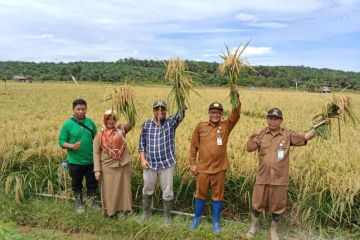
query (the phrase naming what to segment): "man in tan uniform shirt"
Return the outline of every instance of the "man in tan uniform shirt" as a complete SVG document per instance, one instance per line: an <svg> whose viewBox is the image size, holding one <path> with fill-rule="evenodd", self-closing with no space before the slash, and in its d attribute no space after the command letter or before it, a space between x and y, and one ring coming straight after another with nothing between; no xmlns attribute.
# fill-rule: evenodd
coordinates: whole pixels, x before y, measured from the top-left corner
<svg viewBox="0 0 360 240"><path fill-rule="evenodd" d="M241 104L238 98L238 107L233 110L228 118L224 120L221 119L223 112L223 108L221 104L217 102L212 103L209 107L209 121L199 123L194 130L192 137L190 151L190 169L197 177L196 181L195 208L195 217L189 229L195 229L200 223L203 210L209 189L211 189L212 197L213 229L214 233L219 234L221 230L220 225L220 213L224 198L225 178L226 172L229 166L227 155L227 144L230 133L240 118L240 112Z"/></svg>
<svg viewBox="0 0 360 240"><path fill-rule="evenodd" d="M289 154L290 146L301 146L306 145L308 140L312 139L315 135L315 131L311 130L306 133L301 133L281 128L283 120L282 112L277 108L273 108L268 111L267 118L268 127L264 129L255 129L253 133L248 140L246 148L247 152L252 152L258 149L259 159L259 164L252 199L253 210L251 227L247 233L247 238L252 238L255 234L258 228L260 213L263 211L270 211L272 214L272 221L270 231L270 236L272 240L279 239L277 231L277 223L280 219L280 215L285 211L287 198L287 190L289 174ZM323 122L328 123L329 119Z"/></svg>

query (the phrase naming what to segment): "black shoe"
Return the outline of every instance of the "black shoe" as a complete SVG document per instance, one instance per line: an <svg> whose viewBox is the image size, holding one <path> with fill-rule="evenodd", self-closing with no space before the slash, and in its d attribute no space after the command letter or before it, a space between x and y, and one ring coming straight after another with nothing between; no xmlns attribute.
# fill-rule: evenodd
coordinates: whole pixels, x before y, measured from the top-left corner
<svg viewBox="0 0 360 240"><path fill-rule="evenodd" d="M75 193L75 211L79 214L81 214L85 212L85 210L82 199L82 193Z"/></svg>
<svg viewBox="0 0 360 240"><path fill-rule="evenodd" d="M110 220L117 220L118 216L118 213L120 212L117 212L111 215L109 215L106 217Z"/></svg>

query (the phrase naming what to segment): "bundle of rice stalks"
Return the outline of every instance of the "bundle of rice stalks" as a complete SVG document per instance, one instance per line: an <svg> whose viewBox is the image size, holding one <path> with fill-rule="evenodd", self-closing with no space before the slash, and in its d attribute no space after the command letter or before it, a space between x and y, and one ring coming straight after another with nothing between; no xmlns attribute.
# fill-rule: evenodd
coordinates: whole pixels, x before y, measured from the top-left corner
<svg viewBox="0 0 360 240"><path fill-rule="evenodd" d="M329 139L331 134L331 127L329 124L325 124L325 119L329 118L333 119L337 119L338 125L338 133L340 141L341 139L341 134L340 121L347 123L350 119L350 121L354 126L360 123L359 119L357 117L353 111L351 101L349 97L343 96L334 96L332 101L328 102L324 108L323 107L323 112L313 117L312 122L313 122L312 129L315 129L318 136L324 139Z"/></svg>
<svg viewBox="0 0 360 240"><path fill-rule="evenodd" d="M245 46L241 48L241 44L235 51L234 54L231 53L227 45L225 43L226 50L227 52L219 56L225 61L221 64L220 64L217 70L220 75L229 77L229 85L231 90L229 95L231 104L233 109L237 108L239 104L238 99L237 92L231 89L235 89L238 84L238 80L241 73L244 68L247 67L256 72L250 65L247 61L242 58L241 59L241 55L244 51L250 42L249 40L245 45Z"/></svg>
<svg viewBox="0 0 360 240"><path fill-rule="evenodd" d="M105 97L105 101L110 101L111 99L112 105L112 109L117 111L118 114L123 114L127 119L130 125L134 127L137 115L137 114L135 106L135 94L133 89L128 85L122 85L124 86L116 87L111 90L107 97Z"/></svg>
<svg viewBox="0 0 360 240"><path fill-rule="evenodd" d="M179 58L169 59L168 64L164 63L167 69L165 76L165 80L169 82L173 87L168 96L168 100L173 109L176 103L177 111L182 111L186 109L190 106L189 102L190 98L189 96L191 91L198 95L198 93L194 90L193 85L192 79L188 74L187 68L185 62Z"/></svg>

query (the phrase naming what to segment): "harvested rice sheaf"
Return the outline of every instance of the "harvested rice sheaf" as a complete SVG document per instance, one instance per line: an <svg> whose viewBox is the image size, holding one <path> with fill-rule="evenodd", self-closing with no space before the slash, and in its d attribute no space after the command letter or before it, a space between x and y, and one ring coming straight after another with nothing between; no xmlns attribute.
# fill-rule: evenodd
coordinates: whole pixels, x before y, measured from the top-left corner
<svg viewBox="0 0 360 240"><path fill-rule="evenodd" d="M125 86L116 87L109 92L108 96L104 99L107 100L111 100L112 104L112 109L116 110L118 114L123 114L127 119L130 125L134 127L137 115L135 104L135 94L133 89L128 85L123 85Z"/></svg>
<svg viewBox="0 0 360 240"><path fill-rule="evenodd" d="M165 80L171 84L172 88L168 97L172 110L176 104L177 111L182 111L190 107L190 90L197 94L193 87L193 82L187 70L187 67L184 61L179 58L175 58L169 60L167 64L165 63L166 68L167 68L165 76Z"/></svg>
<svg viewBox="0 0 360 240"><path fill-rule="evenodd" d="M255 72L256 72L245 59L241 57L242 54L247 47L250 42L249 40L243 47L239 46L232 55L231 51L225 43L226 53L219 56L223 59L223 63L220 64L217 70L220 75L224 76L228 76L228 83L230 87L230 96L229 94L231 104L233 109L237 108L239 104L238 97L238 92L231 90L236 88L241 73L245 68L249 68Z"/></svg>
<svg viewBox="0 0 360 240"><path fill-rule="evenodd" d="M359 124L360 122L358 118L354 113L352 104L350 98L345 96L336 96L334 95L333 99L324 106L323 112L313 117L312 122L313 122L312 129L315 129L317 136L318 136L324 139L329 139L331 135L331 125L325 123L325 119L329 118L332 119L337 119L339 132L338 130L339 139L341 139L341 128L340 123L342 120L345 124L349 121L355 126Z"/></svg>

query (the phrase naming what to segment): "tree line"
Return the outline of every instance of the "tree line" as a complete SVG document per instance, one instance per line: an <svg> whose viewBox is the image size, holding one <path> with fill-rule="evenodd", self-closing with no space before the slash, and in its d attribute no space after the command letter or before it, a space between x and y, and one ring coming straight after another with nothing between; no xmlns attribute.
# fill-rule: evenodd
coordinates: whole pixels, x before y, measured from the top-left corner
<svg viewBox="0 0 360 240"><path fill-rule="evenodd" d="M165 67L164 61L152 60L142 60L131 58L126 58L113 62L76 62L64 63L42 62L38 63L32 62L10 61L4 61L0 62L0 79L4 80L8 80L15 75L23 75L34 81L71 81L71 76L73 76L79 81L118 82L136 84L164 83ZM250 87L290 88L295 86L297 81L299 89L316 90L324 86L338 89L347 87L349 89L360 90L360 72L355 72L327 69L319 69L302 66L254 66L255 72L250 69L244 69L240 77L240 85ZM222 86L227 85L227 78L220 76L216 71L219 64L215 62L195 61L186 60L186 64L194 82L199 85Z"/></svg>

